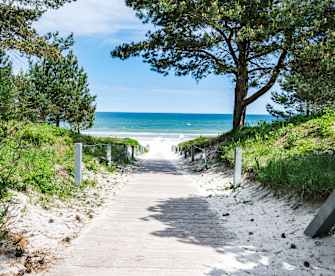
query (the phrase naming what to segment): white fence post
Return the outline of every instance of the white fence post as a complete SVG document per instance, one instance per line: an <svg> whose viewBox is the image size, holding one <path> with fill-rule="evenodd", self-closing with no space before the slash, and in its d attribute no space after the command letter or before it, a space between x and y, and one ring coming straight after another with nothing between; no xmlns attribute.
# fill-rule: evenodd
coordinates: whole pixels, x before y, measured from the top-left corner
<svg viewBox="0 0 335 276"><path fill-rule="evenodd" d="M83 147L82 143L76 143L75 146L75 181L76 185L80 186L82 179L82 151Z"/></svg>
<svg viewBox="0 0 335 276"><path fill-rule="evenodd" d="M131 148L131 159L134 160L135 160L135 146L132 145Z"/></svg>
<svg viewBox="0 0 335 276"><path fill-rule="evenodd" d="M235 151L235 161L234 178L233 185L236 186L240 185L242 181L242 149L239 147L237 147Z"/></svg>
<svg viewBox="0 0 335 276"><path fill-rule="evenodd" d="M111 144L108 144L107 147L106 157L108 166L111 166L112 160L111 161L112 155L112 148Z"/></svg>
<svg viewBox="0 0 335 276"><path fill-rule="evenodd" d="M128 147L125 143L123 146L123 152L125 160L126 161L128 161Z"/></svg>
<svg viewBox="0 0 335 276"><path fill-rule="evenodd" d="M130 161L131 153L131 149L129 145L126 145L125 152L126 156L126 160L129 161Z"/></svg>

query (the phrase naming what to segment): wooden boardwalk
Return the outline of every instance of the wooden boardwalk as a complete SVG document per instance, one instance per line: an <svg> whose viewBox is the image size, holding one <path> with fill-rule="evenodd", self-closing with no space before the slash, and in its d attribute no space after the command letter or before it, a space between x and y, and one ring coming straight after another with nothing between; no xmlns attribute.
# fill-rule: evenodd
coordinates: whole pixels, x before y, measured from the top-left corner
<svg viewBox="0 0 335 276"><path fill-rule="evenodd" d="M229 266L234 270L234 259L227 255L223 254L223 246L232 237L219 222L215 213L210 210L207 201L198 195L195 187L188 178L178 173L174 165L167 159L149 159L143 161L143 165L132 178L130 182L116 198L110 203L105 212L74 242L62 261L44 275L75 276L95 275L122 276L154 276L169 275L174 276L183 275L187 276L206 275L228 275L218 268L224 263L230 262Z"/></svg>

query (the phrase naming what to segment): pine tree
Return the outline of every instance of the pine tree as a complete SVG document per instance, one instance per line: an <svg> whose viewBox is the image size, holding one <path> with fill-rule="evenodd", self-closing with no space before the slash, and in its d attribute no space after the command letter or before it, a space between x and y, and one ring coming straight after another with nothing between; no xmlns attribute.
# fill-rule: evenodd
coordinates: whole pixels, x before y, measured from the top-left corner
<svg viewBox="0 0 335 276"><path fill-rule="evenodd" d="M310 115L318 113L327 108L335 108L335 34L329 25L324 31L323 35L319 35L319 40L311 44L307 41L303 48L294 52L294 57L289 66L289 69L285 75L281 83L281 91L277 91L272 94L272 100L282 108L276 108L271 105L267 107L269 112L276 117L282 117L286 118L298 114ZM332 24L333 29L335 25Z"/></svg>
<svg viewBox="0 0 335 276"><path fill-rule="evenodd" d="M61 58L57 59L42 58L37 62L31 62L29 71L26 77L31 82L33 89L23 92L30 96L30 101L34 106L38 106L40 117L49 122L60 126L61 122L70 124L77 133L82 129L90 128L94 122L95 106L94 102L96 97L91 95L89 91L87 73L78 65L78 60L74 54L70 49L73 45L73 39L71 35L65 39L59 37L58 32L52 35L48 35L48 41L52 40L51 44L56 45L63 54Z"/></svg>
<svg viewBox="0 0 335 276"><path fill-rule="evenodd" d="M132 8L143 22L154 26L147 34L145 40L140 42L126 43L114 49L111 56L126 59L133 56L141 56L145 62L149 63L152 69L165 75L174 70L176 75L181 76L190 74L198 80L211 74L232 76L235 82L233 128L238 129L244 125L247 107L269 91L273 87L281 73L287 67L291 51L303 41L309 41L317 35L318 28L325 23L325 12L334 15L334 0L309 0L305 1L295 0L195 0L153 0L149 1L137 0L127 0L127 5Z"/></svg>
<svg viewBox="0 0 335 276"><path fill-rule="evenodd" d="M48 9L56 9L69 2L74 0L2 0L0 4L0 49L4 50L9 49L15 49L25 53L41 56L58 57L59 54L56 48L50 46L45 39L46 38L40 36L36 31L33 25Z"/></svg>

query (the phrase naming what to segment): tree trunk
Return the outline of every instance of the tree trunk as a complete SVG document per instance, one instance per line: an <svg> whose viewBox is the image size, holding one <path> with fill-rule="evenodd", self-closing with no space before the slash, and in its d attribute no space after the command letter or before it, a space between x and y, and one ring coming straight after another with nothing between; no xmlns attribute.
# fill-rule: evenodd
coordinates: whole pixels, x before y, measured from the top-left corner
<svg viewBox="0 0 335 276"><path fill-rule="evenodd" d="M237 130L243 127L245 124L246 111L246 107L243 102L244 99L246 94L246 91L241 90L240 88L236 87L235 92L235 102L234 106L233 123L233 130Z"/></svg>
<svg viewBox="0 0 335 276"><path fill-rule="evenodd" d="M247 96L248 92L248 69L246 59L242 52L239 57L240 67L237 76L235 90L234 112L233 119L233 130L237 130L243 127L245 123L246 111L246 106L244 101Z"/></svg>

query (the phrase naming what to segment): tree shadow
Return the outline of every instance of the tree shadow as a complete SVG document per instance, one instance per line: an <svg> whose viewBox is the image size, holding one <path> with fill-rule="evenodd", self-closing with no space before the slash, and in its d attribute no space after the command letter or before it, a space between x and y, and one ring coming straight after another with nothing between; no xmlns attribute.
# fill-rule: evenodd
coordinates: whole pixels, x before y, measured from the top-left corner
<svg viewBox="0 0 335 276"><path fill-rule="evenodd" d="M222 246L226 245L228 241L234 239L234 234L228 231L221 222L218 214L210 209L207 200L201 197L190 197L186 198L172 198L165 200L161 200L157 205L149 207L148 210L152 214L141 219L145 221L156 220L164 223L167 227L163 230L153 232L152 235L164 238L175 237L181 242L204 246L209 246L219 251Z"/></svg>
<svg viewBox="0 0 335 276"><path fill-rule="evenodd" d="M275 253L258 246L251 244L240 238L225 225L225 221L218 213L211 209L207 200L205 197L194 197L172 198L158 201L155 205L148 208L150 215L140 218L144 221L158 221L164 224L163 229L151 232L151 235L166 239L175 238L178 242L197 246L209 248L214 249L217 254L213 254L213 261L204 260L202 265L206 270L204 275L213 276L219 276L232 275L236 276L247 275L306 275L304 274L297 274L302 268L303 261L293 263L294 269L288 268L292 264L287 264L286 259L289 263L293 258L288 257L278 259ZM278 248L278 251L285 251L285 248ZM203 261L200 258L199 263ZM198 250L195 246L194 250Z"/></svg>
<svg viewBox="0 0 335 276"><path fill-rule="evenodd" d="M212 276L235 275L240 275L250 268L261 266L263 256L255 247L244 245L236 245L237 236L227 228L217 212L211 209L207 200L203 197L189 197L185 198L173 198L159 201L157 205L147 208L152 214L141 219L147 221L156 220L162 222L167 228L150 233L156 237L167 238L177 238L178 242L204 247L208 247L214 249L217 254L218 260L213 259L213 263L222 262L222 267L210 267L209 264L204 263L204 267L210 270L207 275ZM231 266L236 266L236 274L231 273Z"/></svg>

